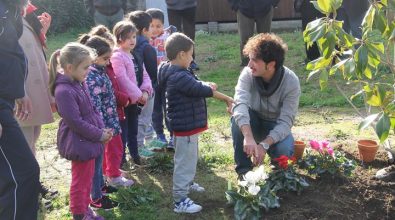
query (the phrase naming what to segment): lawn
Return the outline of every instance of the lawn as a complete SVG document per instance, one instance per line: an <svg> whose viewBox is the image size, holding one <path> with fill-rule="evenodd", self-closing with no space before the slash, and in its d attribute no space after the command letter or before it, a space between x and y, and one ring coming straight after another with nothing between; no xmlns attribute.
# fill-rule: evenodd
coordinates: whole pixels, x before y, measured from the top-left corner
<svg viewBox="0 0 395 220"><path fill-rule="evenodd" d="M289 46L285 64L299 76L302 90L299 113L293 131L295 139L303 140L318 139L329 139L336 148L340 149L356 160L359 165L354 176L346 181L331 180L323 181L307 175L311 186L300 196L290 193L282 195L281 207L264 214L270 219L331 219L335 218L346 219L395 219L394 198L393 185L371 180L370 176L386 164L384 149L380 149L375 162L364 166L359 160L355 141L360 137L375 138L372 131L357 132L359 119L339 93L331 85L327 91L320 91L316 77L306 83L307 74L304 61L304 48L300 31L278 33ZM233 219L233 208L226 204L225 193L229 181L234 187L237 183L234 169L233 152L230 131L230 117L225 110L225 104L208 98L209 120L209 129L200 136L200 150L196 182L205 187L207 192L200 194L192 194L191 198L203 206L202 212L192 215L175 214L172 210L171 188L172 184L172 170L165 167L171 166L171 153L159 155L156 162L147 161L145 166L139 167L129 166L127 175L137 182L131 189L126 189L122 194L127 196L129 208L120 207L108 212L99 212L108 219ZM240 72L239 57L238 35L233 33L209 34L199 31L196 38L197 61L202 69L196 73L202 80L216 82L220 91L232 96ZM39 149L37 155L41 168L41 179L48 185L59 190L61 194L54 202L53 210L41 209L40 219L70 219L68 203L68 190L70 182L70 162L59 157L56 148L56 139L57 122L44 126L38 145ZM81 30L76 30L63 34L49 37L49 53L67 43L76 39ZM347 89L347 94L352 94L356 88ZM357 99L356 104L360 105Z"/></svg>

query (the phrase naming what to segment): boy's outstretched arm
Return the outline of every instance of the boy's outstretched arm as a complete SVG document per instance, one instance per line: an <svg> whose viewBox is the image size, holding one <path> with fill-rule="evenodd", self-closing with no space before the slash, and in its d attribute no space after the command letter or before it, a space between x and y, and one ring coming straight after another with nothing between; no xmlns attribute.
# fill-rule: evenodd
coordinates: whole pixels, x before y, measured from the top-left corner
<svg viewBox="0 0 395 220"><path fill-rule="evenodd" d="M232 114L231 110L232 108L232 104L233 106L234 102L233 98L230 97L222 93L217 91L213 91L213 98L215 98L225 102L227 106L227 112L230 114Z"/></svg>

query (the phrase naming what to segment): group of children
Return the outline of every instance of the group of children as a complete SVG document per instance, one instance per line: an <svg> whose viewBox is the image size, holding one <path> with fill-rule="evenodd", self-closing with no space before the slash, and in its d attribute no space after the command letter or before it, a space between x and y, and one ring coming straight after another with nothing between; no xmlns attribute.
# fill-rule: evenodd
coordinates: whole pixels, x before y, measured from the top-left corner
<svg viewBox="0 0 395 220"><path fill-rule="evenodd" d="M57 139L58 148L62 157L71 160L72 180L70 190L70 208L74 219L104 219L91 209L110 209L118 205L106 195L117 190L116 187L128 187L134 184L133 180L123 177L120 169L126 160L125 147L127 147L134 163L140 165L142 156L149 156L153 153L145 146L152 140L155 129L156 138L153 142L175 147L174 161L173 188L174 211L178 213L198 213L202 208L187 197L190 191L204 192L204 188L193 181L195 175L198 156L198 134L207 129L207 111L205 97L213 97L225 101L228 107L232 105L233 99L216 91L216 84L199 81L190 68L195 43L184 34L178 33L170 34L175 30L163 28L164 20L163 13L157 9L150 9L145 12L141 11L132 12L114 26L112 33L103 26L94 27L90 32L80 37L78 42L68 43L61 49L53 53L50 60L50 91L55 98L57 110L61 118ZM164 135L163 120L170 133L169 143Z"/></svg>

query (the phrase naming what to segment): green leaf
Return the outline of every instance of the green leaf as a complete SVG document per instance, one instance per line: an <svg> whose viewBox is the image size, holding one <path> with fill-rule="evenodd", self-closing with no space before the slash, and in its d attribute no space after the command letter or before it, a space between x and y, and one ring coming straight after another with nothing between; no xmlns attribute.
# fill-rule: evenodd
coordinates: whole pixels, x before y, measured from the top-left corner
<svg viewBox="0 0 395 220"><path fill-rule="evenodd" d="M327 32L324 37L324 42L322 44L322 52L323 54L326 59L330 57L335 48L336 44L336 37L334 33L332 32Z"/></svg>
<svg viewBox="0 0 395 220"><path fill-rule="evenodd" d="M381 102L379 97L375 95L371 95L367 101L367 105L368 104L372 106L376 106L375 107L381 106Z"/></svg>
<svg viewBox="0 0 395 220"><path fill-rule="evenodd" d="M328 15L332 12L330 10L331 8L328 0L319 0L315 1L312 1L312 3L317 10L324 14Z"/></svg>
<svg viewBox="0 0 395 220"><path fill-rule="evenodd" d="M368 62L367 49L365 46L362 46L358 48L355 55L355 59L357 70L359 73L363 73L365 70Z"/></svg>
<svg viewBox="0 0 395 220"><path fill-rule="evenodd" d="M374 19L372 27L377 29L382 33L384 33L386 29L387 25L387 20L385 15L383 11L381 10L377 11L376 12L374 15Z"/></svg>
<svg viewBox="0 0 395 220"><path fill-rule="evenodd" d="M385 141L388 137L391 124L390 119L386 114L383 114L381 118L379 120L376 126L376 133L379 138L381 143Z"/></svg>
<svg viewBox="0 0 395 220"><path fill-rule="evenodd" d="M328 73L326 69L322 70L324 71L321 71L319 83L320 83L320 86L321 90L325 90L323 89L327 88L328 82Z"/></svg>
<svg viewBox="0 0 395 220"><path fill-rule="evenodd" d="M363 120L359 125L358 129L361 130L362 130L368 127L379 115L379 113L375 114L370 115Z"/></svg>
<svg viewBox="0 0 395 220"><path fill-rule="evenodd" d="M372 28L375 14L376 10L371 6L367 12L363 20L362 25L365 28L370 30Z"/></svg>
<svg viewBox="0 0 395 220"><path fill-rule="evenodd" d="M309 72L309 74L306 81L309 81L312 76L321 71L322 70L319 69Z"/></svg>
<svg viewBox="0 0 395 220"><path fill-rule="evenodd" d="M316 70L320 69L325 68L330 64L331 60L332 59L326 59L323 57L321 57L308 63L306 67L307 70Z"/></svg>

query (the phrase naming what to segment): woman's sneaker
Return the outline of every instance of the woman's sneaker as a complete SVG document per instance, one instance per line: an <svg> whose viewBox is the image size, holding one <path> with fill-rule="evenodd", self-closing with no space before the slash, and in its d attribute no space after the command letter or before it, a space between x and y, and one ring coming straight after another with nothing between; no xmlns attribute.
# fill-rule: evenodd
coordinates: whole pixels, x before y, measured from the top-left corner
<svg viewBox="0 0 395 220"><path fill-rule="evenodd" d="M114 193L118 191L118 189L112 186L105 184L107 185L103 186L101 190L103 195L108 195L112 193Z"/></svg>
<svg viewBox="0 0 395 220"><path fill-rule="evenodd" d="M194 203L191 199L187 198L185 198L179 202L174 204L175 205L174 212L179 213L196 213L202 210L202 208L201 206Z"/></svg>
<svg viewBox="0 0 395 220"><path fill-rule="evenodd" d="M197 192L201 193L199 192L204 192L205 190L205 188L200 186L198 183L193 182L190 186L189 188L189 192Z"/></svg>
<svg viewBox="0 0 395 220"><path fill-rule="evenodd" d="M103 195L102 198L96 200L91 202L90 205L91 208L95 210L101 209L106 210L110 210L118 206L118 203L113 201L107 196Z"/></svg>
<svg viewBox="0 0 395 220"><path fill-rule="evenodd" d="M108 185L114 187L128 187L133 185L135 181L124 178L126 177L120 176L118 177L113 177L115 178L108 177L107 180Z"/></svg>
<svg viewBox="0 0 395 220"><path fill-rule="evenodd" d="M86 212L84 217L83 220L104 220L104 217L101 216L96 213L89 207L88 208L87 212Z"/></svg>

